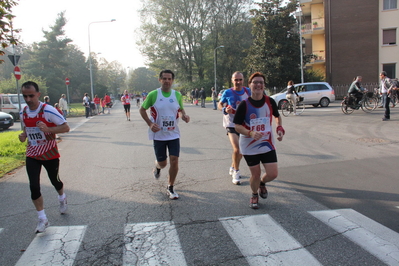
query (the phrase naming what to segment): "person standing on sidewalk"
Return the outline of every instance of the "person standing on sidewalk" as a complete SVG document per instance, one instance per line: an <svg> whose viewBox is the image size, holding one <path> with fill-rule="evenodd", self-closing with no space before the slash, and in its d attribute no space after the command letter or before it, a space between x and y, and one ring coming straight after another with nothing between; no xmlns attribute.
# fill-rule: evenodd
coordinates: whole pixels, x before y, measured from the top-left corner
<svg viewBox="0 0 399 266"><path fill-rule="evenodd" d="M235 125L233 121L238 104L242 101L248 98L251 94L250 89L243 86L244 82L244 77L242 73L237 71L233 73L232 78L233 88L228 89L224 91L218 105L219 109L223 111L223 126L226 128L229 139L233 149L232 158L232 163L230 168L229 173L232 177L232 182L237 185L241 184L239 168L240 163L242 156L240 152L239 145L239 133L235 129Z"/></svg>
<svg viewBox="0 0 399 266"><path fill-rule="evenodd" d="M201 100L201 108L205 108L206 106L205 107L206 94L204 88L202 87L199 92L199 96Z"/></svg>
<svg viewBox="0 0 399 266"><path fill-rule="evenodd" d="M100 107L100 97L99 99L98 95L95 95L93 100L95 105L95 109L98 116L101 112Z"/></svg>
<svg viewBox="0 0 399 266"><path fill-rule="evenodd" d="M159 79L162 87L150 92L140 108L139 111L142 117L149 127L149 139L153 140L153 144L156 157L155 166L153 172L155 178L159 179L161 169L165 168L167 164L167 149L170 157L170 163L168 180L167 193L170 199L178 199L179 195L174 190L174 184L178 171L178 162L180 150L180 132L178 124L180 111L182 120L188 123L191 119L186 113L183 106L182 97L180 92L171 89L174 79L174 73L170 70L164 70L160 72ZM151 107L151 118L148 117L147 110Z"/></svg>
<svg viewBox="0 0 399 266"><path fill-rule="evenodd" d="M44 204L43 197L40 190L40 174L42 165L46 169L49 179L56 190L58 194L59 205L59 210L62 215L67 211L67 202L63 183L59 177L59 154L55 134L69 132L69 127L66 121L60 113L53 107L39 101L40 94L38 85L35 82L29 81L22 84L21 92L27 104L27 106L20 112L21 122L23 126L23 131L19 136L19 140L22 142L28 141L26 152L26 169L28 174L32 201L37 211L39 220L36 229L36 233L44 232L49 225L47 217L44 210Z"/></svg>
<svg viewBox="0 0 399 266"><path fill-rule="evenodd" d="M389 121L390 119L390 96L392 92L393 94L393 86L391 80L387 77L387 73L384 71L383 70L380 74L380 91L382 95L382 101L384 105L385 111L384 116L382 119L382 121Z"/></svg>
<svg viewBox="0 0 399 266"><path fill-rule="evenodd" d="M213 110L217 110L217 95L216 91L214 87L212 87L211 90L211 96L213 104Z"/></svg>
<svg viewBox="0 0 399 266"><path fill-rule="evenodd" d="M60 99L59 100L59 107L62 111L63 112L63 116L66 120L67 113L68 113L67 109L68 111L68 106L67 102L65 98L66 98L65 94L62 94Z"/></svg>
<svg viewBox="0 0 399 266"><path fill-rule="evenodd" d="M266 187L266 183L272 181L277 177L278 173L277 157L274 142L272 126L272 119L274 115L277 126L276 131L278 136L277 139L281 141L285 132L282 126L282 120L277 105L273 99L265 95L264 96L265 78L259 71L251 75L248 82L251 90L251 96L240 103L238 107L234 118L235 128L240 135L239 142L241 151L251 172L250 183L252 194L250 201L250 207L254 209L258 209L258 193L263 198L267 198L268 194ZM261 169L260 162L263 166L266 173L261 176Z"/></svg>
<svg viewBox="0 0 399 266"><path fill-rule="evenodd" d="M87 92L86 94L85 92L83 99L83 106L85 106L85 115L87 119L90 115L90 99Z"/></svg>

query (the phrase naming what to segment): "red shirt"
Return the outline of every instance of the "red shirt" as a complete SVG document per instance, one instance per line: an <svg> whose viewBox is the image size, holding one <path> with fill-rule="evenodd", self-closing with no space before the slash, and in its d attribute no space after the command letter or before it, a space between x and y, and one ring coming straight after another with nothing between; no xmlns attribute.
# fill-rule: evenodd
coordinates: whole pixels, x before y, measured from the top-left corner
<svg viewBox="0 0 399 266"><path fill-rule="evenodd" d="M108 103L111 102L110 96L109 95L105 95L107 96L104 96L104 101L106 105Z"/></svg>

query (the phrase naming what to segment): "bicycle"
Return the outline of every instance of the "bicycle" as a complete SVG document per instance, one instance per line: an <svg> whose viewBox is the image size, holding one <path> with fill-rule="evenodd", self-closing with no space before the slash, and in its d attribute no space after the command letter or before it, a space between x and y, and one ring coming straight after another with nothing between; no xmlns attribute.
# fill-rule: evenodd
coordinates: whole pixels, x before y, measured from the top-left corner
<svg viewBox="0 0 399 266"><path fill-rule="evenodd" d="M360 107L364 112L368 113L376 109L377 107L377 100L374 96L374 92L364 92L362 98L359 102L359 103L355 104L356 100L356 99L353 95L347 96L346 95L341 103L341 109L344 114L349 114L353 113L354 110L358 110Z"/></svg>
<svg viewBox="0 0 399 266"><path fill-rule="evenodd" d="M399 104L399 100L396 89L390 96L390 107L392 108ZM382 97L380 93L378 88L374 88L374 92L373 96L377 101L377 105L381 107L383 107L382 104Z"/></svg>
<svg viewBox="0 0 399 266"><path fill-rule="evenodd" d="M289 101L287 101L283 103L281 107L282 114L287 117L289 115L294 113L293 111L294 109L292 103ZM298 98L297 96L296 109L296 115L298 115L302 114L305 108L305 106L303 102L304 98L303 96L299 96Z"/></svg>

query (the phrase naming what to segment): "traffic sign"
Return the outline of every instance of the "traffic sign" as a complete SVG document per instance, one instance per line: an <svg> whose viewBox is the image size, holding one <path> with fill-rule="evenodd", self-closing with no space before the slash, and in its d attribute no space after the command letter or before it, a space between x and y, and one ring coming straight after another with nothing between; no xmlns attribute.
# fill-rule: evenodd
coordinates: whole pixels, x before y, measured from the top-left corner
<svg viewBox="0 0 399 266"><path fill-rule="evenodd" d="M20 55L8 55L9 58L13 65L15 66L17 65L20 58Z"/></svg>
<svg viewBox="0 0 399 266"><path fill-rule="evenodd" d="M19 80L20 80L21 76L20 68L17 66L15 66L14 69L14 74L16 79Z"/></svg>
<svg viewBox="0 0 399 266"><path fill-rule="evenodd" d="M65 78L65 84L68 85L70 84L70 82L69 78Z"/></svg>

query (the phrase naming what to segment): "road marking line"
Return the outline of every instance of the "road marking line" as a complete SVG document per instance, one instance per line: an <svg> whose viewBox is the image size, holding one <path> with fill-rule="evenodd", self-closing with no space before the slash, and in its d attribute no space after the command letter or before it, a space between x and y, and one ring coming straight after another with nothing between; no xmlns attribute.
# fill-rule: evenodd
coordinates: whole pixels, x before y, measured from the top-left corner
<svg viewBox="0 0 399 266"><path fill-rule="evenodd" d="M267 213L262 215L222 218L219 219L226 230L250 265L297 265L299 261L303 265L321 265L302 245L287 232Z"/></svg>
<svg viewBox="0 0 399 266"><path fill-rule="evenodd" d="M29 266L40 265L61 265L65 266L69 265L73 265L75 257L78 251L86 229L86 226L63 226L61 227L49 226L44 233L38 233L22 256L17 262L16 266L22 266L31 265Z"/></svg>
<svg viewBox="0 0 399 266"><path fill-rule="evenodd" d="M175 226L173 222L155 222L153 223L126 224L124 231L125 238L124 236L125 247L123 257L123 265L187 265Z"/></svg>
<svg viewBox="0 0 399 266"><path fill-rule="evenodd" d="M309 213L332 228L360 246L381 260L389 265L399 265L399 234L392 230L357 212L352 209L342 209L338 210L314 211Z"/></svg>

